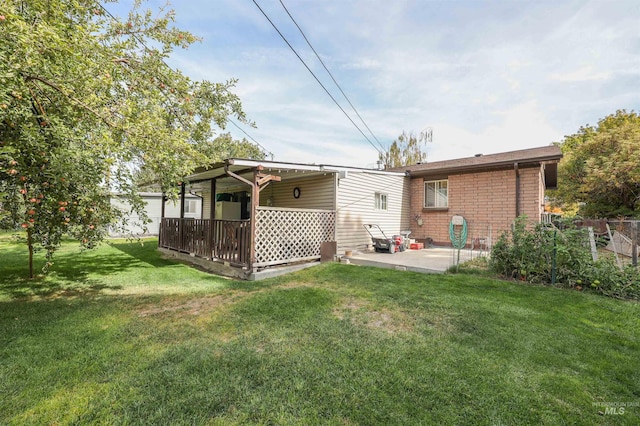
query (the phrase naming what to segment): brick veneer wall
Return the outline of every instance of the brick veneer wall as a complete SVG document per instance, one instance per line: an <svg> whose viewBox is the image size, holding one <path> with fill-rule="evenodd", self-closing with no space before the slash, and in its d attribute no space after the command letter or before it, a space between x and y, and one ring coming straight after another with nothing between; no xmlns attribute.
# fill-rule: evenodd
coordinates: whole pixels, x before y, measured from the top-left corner
<svg viewBox="0 0 640 426"><path fill-rule="evenodd" d="M496 240L502 232L508 230L516 216L515 195L515 171L511 169L477 173L453 174L448 176L449 208L441 210L424 209L424 178L420 177L411 179L411 237L419 240L431 238L436 245L450 245L449 232L449 225L452 215L463 215L469 226L470 238L477 236L488 236L488 230L490 225L492 241ZM539 221L543 207L544 187L541 167L520 168L520 214L527 214L529 221ZM423 226L418 225L417 218L422 218Z"/></svg>

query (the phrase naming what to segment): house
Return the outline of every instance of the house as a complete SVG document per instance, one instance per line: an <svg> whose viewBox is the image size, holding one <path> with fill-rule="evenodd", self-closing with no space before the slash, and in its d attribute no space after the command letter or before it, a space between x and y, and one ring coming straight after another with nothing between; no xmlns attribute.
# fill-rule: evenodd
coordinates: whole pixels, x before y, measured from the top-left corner
<svg viewBox="0 0 640 426"><path fill-rule="evenodd" d="M202 197L202 219L190 218L183 214L176 218L161 217L159 249L168 255L188 260L217 273L243 278L253 279L275 267L288 266L329 259L348 250L362 250L371 245L371 239L363 225L375 222L389 237L410 229L412 238L432 244L449 245L449 226L453 216L463 216L469 226L471 243L490 247L492 239L509 228L516 217L525 213L531 220L539 221L544 208L544 190L555 187L557 180L557 164L562 156L558 147L550 146L504 153L415 165L391 170L377 170L336 166L238 159L232 159L195 171L181 187L181 203L186 202L187 192Z"/></svg>
<svg viewBox="0 0 640 426"><path fill-rule="evenodd" d="M185 180L180 194L195 193L203 198L202 219L191 219L186 217L161 219L159 247L166 254L196 262L201 266L218 273L243 278L256 277L256 273L278 266L317 261L324 257L331 260L336 253L355 247L364 247L372 242L362 224L378 222L387 233L396 234L409 227L409 182L404 172L377 170L327 165L304 164L238 159L229 159L210 167L197 170Z"/></svg>
<svg viewBox="0 0 640 426"><path fill-rule="evenodd" d="M541 147L488 155L477 155L473 157L419 164L395 169L409 173L411 192L410 199L411 237L428 244L441 245L450 245L449 226L454 215L462 216L468 224L469 244L488 246L503 232L509 230L514 219L521 215L526 215L530 221L539 222L544 211L544 189L555 189L557 182L557 165L562 156L560 148L556 146Z"/></svg>
<svg viewBox="0 0 640 426"><path fill-rule="evenodd" d="M160 192L140 192L139 194L145 204L145 212L148 217L150 222L145 225L136 213L131 211L131 207L127 201L116 195L111 198L111 205L119 209L125 213L125 222L122 228L118 229L114 228L110 228L110 236L135 235L139 236L158 235L160 226L161 217L180 217L180 202L165 202L163 208L163 194ZM202 198L194 194L186 193L184 203L184 218L202 218Z"/></svg>

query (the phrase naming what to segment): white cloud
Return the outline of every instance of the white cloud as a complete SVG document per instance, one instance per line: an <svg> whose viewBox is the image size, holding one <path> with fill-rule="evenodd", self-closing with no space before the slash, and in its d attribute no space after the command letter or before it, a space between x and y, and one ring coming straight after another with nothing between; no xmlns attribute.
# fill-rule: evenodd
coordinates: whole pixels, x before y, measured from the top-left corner
<svg viewBox="0 0 640 426"><path fill-rule="evenodd" d="M496 112L495 115L497 119L495 123L477 132L471 132L464 128L452 123L437 123L434 127L434 143L429 148L429 161L435 161L463 157L469 157L479 153L488 154L544 146L561 139L562 132L548 124L544 114L534 100L515 106L509 110Z"/></svg>
<svg viewBox="0 0 640 426"><path fill-rule="evenodd" d="M590 81L607 80L611 78L612 73L608 71L595 71L592 66L587 65L573 71L564 73L555 73L551 74L550 78L557 81L564 82L581 82Z"/></svg>
<svg viewBox="0 0 640 426"><path fill-rule="evenodd" d="M382 63L376 59L368 58L361 58L356 60L353 62L344 64L343 67L344 69L365 70L371 70L378 69L382 68Z"/></svg>
<svg viewBox="0 0 640 426"><path fill-rule="evenodd" d="M638 109L640 105L640 10L637 0L554 2L527 2L456 0L411 1L357 0L337 2L309 2L290 0L285 3L314 46L380 141L387 146L404 130L417 132L430 125L434 130L434 142L428 149L431 160L459 157L546 145L621 108ZM328 97L251 2L228 0L194 2L176 2L177 24L205 37L204 42L172 57L172 62L194 78L222 81L232 77L239 78L237 89L249 117L259 128L246 130L276 155L276 160L343 164L359 166L374 164L377 154ZM350 108L328 77L277 1L258 1L347 112ZM236 138L244 135L230 127Z"/></svg>

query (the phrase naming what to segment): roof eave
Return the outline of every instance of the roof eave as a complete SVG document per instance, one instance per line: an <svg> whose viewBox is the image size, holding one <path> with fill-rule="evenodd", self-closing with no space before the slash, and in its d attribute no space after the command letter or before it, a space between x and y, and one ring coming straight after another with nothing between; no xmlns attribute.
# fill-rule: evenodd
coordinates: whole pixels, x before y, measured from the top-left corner
<svg viewBox="0 0 640 426"><path fill-rule="evenodd" d="M456 166L431 169L415 170L408 170L411 177L418 177L432 175L450 174L457 173L463 173L479 171L484 171L501 170L513 168L516 163L520 166L533 166L551 162L559 162L562 157L562 153L558 155L550 155L533 158L507 160L498 162Z"/></svg>

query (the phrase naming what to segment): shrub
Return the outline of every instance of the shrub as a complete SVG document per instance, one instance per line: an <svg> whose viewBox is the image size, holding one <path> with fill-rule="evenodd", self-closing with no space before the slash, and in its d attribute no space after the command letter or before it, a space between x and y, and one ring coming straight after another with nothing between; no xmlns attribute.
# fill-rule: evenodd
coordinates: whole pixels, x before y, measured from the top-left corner
<svg viewBox="0 0 640 426"><path fill-rule="evenodd" d="M490 275L488 264L488 258L484 256L480 256L462 263L459 265L453 265L448 268L447 272L452 274L459 273L467 274L486 275Z"/></svg>
<svg viewBox="0 0 640 426"><path fill-rule="evenodd" d="M609 256L594 262L590 253L587 230L578 229L571 223L565 221L559 224L558 228L543 224L527 227L526 216L521 216L515 220L512 231L503 233L493 247L488 265L492 271L504 276L536 283L548 284L553 282L554 264L555 257L555 284L573 287L580 289L589 289L611 297L640 299L640 274L637 268L629 267L621 270Z"/></svg>

